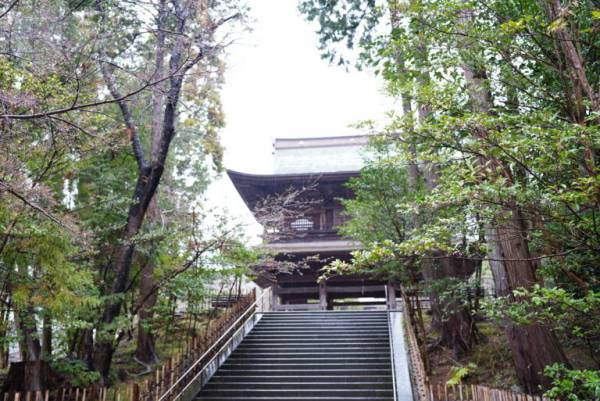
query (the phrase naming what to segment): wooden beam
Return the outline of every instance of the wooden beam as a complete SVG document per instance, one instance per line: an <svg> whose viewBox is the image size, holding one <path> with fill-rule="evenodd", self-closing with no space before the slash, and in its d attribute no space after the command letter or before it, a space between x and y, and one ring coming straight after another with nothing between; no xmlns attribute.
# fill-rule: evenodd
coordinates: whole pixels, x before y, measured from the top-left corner
<svg viewBox="0 0 600 401"><path fill-rule="evenodd" d="M386 305L386 302L382 300L378 300L380 301L334 301L334 306L353 306L372 305Z"/></svg>
<svg viewBox="0 0 600 401"><path fill-rule="evenodd" d="M366 296L367 293L380 293L384 294L385 290L384 285L367 285L363 286L329 286L327 289L329 293L334 294L358 294L358 296L363 294Z"/></svg>
<svg viewBox="0 0 600 401"><path fill-rule="evenodd" d="M290 304L280 305L274 310L281 311L291 311L298 310L296 311L311 310L321 310L320 304L314 303L310 304Z"/></svg>
<svg viewBox="0 0 600 401"><path fill-rule="evenodd" d="M306 294L308 295L312 294L315 295L319 294L319 287L315 284L314 286L308 287L301 287L281 288L281 286L278 290L278 293L282 295L302 294Z"/></svg>

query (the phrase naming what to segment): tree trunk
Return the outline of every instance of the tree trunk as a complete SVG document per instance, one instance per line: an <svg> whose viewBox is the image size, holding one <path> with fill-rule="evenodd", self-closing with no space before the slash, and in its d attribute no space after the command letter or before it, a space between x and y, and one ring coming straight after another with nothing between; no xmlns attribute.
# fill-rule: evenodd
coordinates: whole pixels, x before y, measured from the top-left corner
<svg viewBox="0 0 600 401"><path fill-rule="evenodd" d="M497 295L512 296L512 291L518 288L530 288L536 282L534 265L531 259L527 239L527 227L517 203L513 200L502 200L507 206L497 219L502 224L486 228L487 240L491 250L489 255L492 260L491 264ZM523 387L530 393L539 393L551 384L548 378L544 376L543 371L546 366L555 363L569 364L555 335L551 332L536 324L524 326L511 324L505 328L517 375ZM464 63L463 70L472 109L476 113L488 114L492 106L492 96L488 86L486 71L480 66L474 66ZM479 162L487 169L488 162L499 171L509 171L497 160L490 158ZM473 17L471 10L461 10L461 20L467 26ZM485 136L485 132L474 132L473 136L480 139ZM471 50L471 45L467 40L464 45L466 50Z"/></svg>
<svg viewBox="0 0 600 401"><path fill-rule="evenodd" d="M431 327L440 334L439 344L451 348L456 358L471 350L477 334L475 322L469 308L461 300L463 295L454 287L472 275L478 262L457 256L447 256L438 252L439 264L428 261L422 264L425 281L430 287L430 298L432 317ZM449 294L442 304L437 292L441 290Z"/></svg>
<svg viewBox="0 0 600 401"><path fill-rule="evenodd" d="M545 367L555 363L570 365L554 333L538 324L524 325L509 324L504 328L509 342L517 374L524 388L531 393L540 393L540 389L548 389L552 383L543 373ZM525 224L517 206L513 205L511 209L506 209L503 216L506 221L496 229L495 236L491 238L496 241L492 247L495 251L490 255L499 256L502 262L495 264L494 279L496 283L496 292L498 296L513 296L512 291L518 288L531 288L537 281L535 274L535 267L532 261L527 242Z"/></svg>
<svg viewBox="0 0 600 401"><path fill-rule="evenodd" d="M136 358L142 362L148 364L153 364L159 361L155 348L155 338L154 334L150 328L145 327L148 321L154 317L152 308L156 305L157 296L154 287L153 269L148 267L144 269L141 277L140 292L140 298L142 303L138 315L139 319L138 323L137 338L137 345L135 353Z"/></svg>
<svg viewBox="0 0 600 401"><path fill-rule="evenodd" d="M155 336L151 329L144 327L148 320L152 319L154 314L152 308L156 305L157 297L154 286L154 261L150 260L143 272L140 283L140 308L138 314L137 346L135 353L136 357L142 362L149 364L157 363L159 359L155 347ZM164 104L164 96L165 86L163 82L153 87L152 97L151 154L156 156L160 151L163 124L162 115ZM167 7L166 0L160 0L156 19L157 35L155 62L155 75L164 76L164 69L165 30L167 15ZM158 203L158 192L153 196L148 208L148 220L156 224L160 219L160 211Z"/></svg>
<svg viewBox="0 0 600 401"><path fill-rule="evenodd" d="M41 346L39 340L35 318L35 312L33 307L29 306L22 310L15 310L15 321L18 334L20 338L19 345L22 361L32 361L40 359L41 353Z"/></svg>
<svg viewBox="0 0 600 401"><path fill-rule="evenodd" d="M42 329L42 334L41 355L42 359L46 360L50 360L52 355L52 335L53 331L52 326L52 320L49 313L46 311L44 314Z"/></svg>
<svg viewBox="0 0 600 401"><path fill-rule="evenodd" d="M40 359L41 353L41 348L37 328L36 313L32 305L28 303L24 305L18 305L12 304L16 329L19 340L18 340L21 359L23 362L36 360ZM29 276L28 267L18 266L16 268L16 272L24 276Z"/></svg>
<svg viewBox="0 0 600 401"><path fill-rule="evenodd" d="M7 294L3 294L0 301L5 306L0 309L0 338L6 339L9 330L10 320L10 298ZM3 341L0 344L0 369L6 369L8 366L9 349L10 345L8 341ZM9 287L6 284L5 287Z"/></svg>
<svg viewBox="0 0 600 401"><path fill-rule="evenodd" d="M446 310L452 311L442 322L441 338L442 343L452 348L455 358L461 357L461 355L470 351L477 334L476 326L471 311L464 301L464 293L455 289L451 289L452 294L450 300L445 305ZM451 279L450 286L455 286L466 281L475 272L477 264L481 262L455 256L450 256L441 260L444 276Z"/></svg>
<svg viewBox="0 0 600 401"><path fill-rule="evenodd" d="M77 334L74 352L78 360L84 361L89 369L93 369L94 365L93 355L94 351L94 343L93 330L88 328L80 330Z"/></svg>
<svg viewBox="0 0 600 401"><path fill-rule="evenodd" d="M146 165L144 159L139 160L140 168L132 202L128 212L127 223L121 238L121 244L118 248L113 268L115 275L110 293L116 295L121 295L126 291L133 254L135 249L135 238L144 220L148 208L160 182L171 142L175 135L175 125L176 111L183 80L183 75L173 75L163 114L163 126L157 154L152 155L152 164ZM102 376L101 384L108 384L109 372L116 344L116 335L115 328L110 328L98 338L94 354L94 365L96 369ZM122 298L108 301L105 307L101 322L104 327L109 326L121 312ZM176 71L181 61L181 53L183 45L182 41L173 52L171 58L172 69Z"/></svg>
<svg viewBox="0 0 600 401"><path fill-rule="evenodd" d="M128 213L127 223L122 238L122 244L118 249L114 264L115 277L110 293L116 295L123 294L127 286L132 259L135 248L134 238L137 234L143 222L149 204L162 177L164 158L161 163L150 167L143 167L138 178L134 197ZM101 384L108 384L109 372L116 344L116 331L113 327L105 330L97 336L94 352L94 365L96 369L102 376ZM102 317L101 324L105 327L110 326L121 311L122 299L118 298L107 302Z"/></svg>

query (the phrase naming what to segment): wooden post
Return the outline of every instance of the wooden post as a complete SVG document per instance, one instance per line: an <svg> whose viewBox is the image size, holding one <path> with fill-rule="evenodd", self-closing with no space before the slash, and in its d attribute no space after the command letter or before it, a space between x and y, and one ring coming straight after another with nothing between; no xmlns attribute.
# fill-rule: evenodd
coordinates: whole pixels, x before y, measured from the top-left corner
<svg viewBox="0 0 600 401"><path fill-rule="evenodd" d="M137 383L133 383L132 385L131 400L129 401L137 401L139 400L140 390L139 386Z"/></svg>
<svg viewBox="0 0 600 401"><path fill-rule="evenodd" d="M279 304L278 285L276 282L271 288L272 288L271 299L271 309L275 311L276 310L278 309Z"/></svg>
<svg viewBox="0 0 600 401"><path fill-rule="evenodd" d="M323 282L319 284L319 303L321 310L326 310L327 308L327 291L326 284L327 283Z"/></svg>
<svg viewBox="0 0 600 401"><path fill-rule="evenodd" d="M387 308L390 309L394 310L397 308L396 295L396 291L394 286L392 282L388 281L387 285L386 283L387 289Z"/></svg>

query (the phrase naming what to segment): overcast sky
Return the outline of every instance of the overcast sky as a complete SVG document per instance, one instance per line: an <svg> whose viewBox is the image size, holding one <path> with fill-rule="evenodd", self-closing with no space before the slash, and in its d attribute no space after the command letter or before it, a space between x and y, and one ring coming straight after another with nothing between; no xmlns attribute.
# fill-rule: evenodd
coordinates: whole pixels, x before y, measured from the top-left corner
<svg viewBox="0 0 600 401"><path fill-rule="evenodd" d="M254 0L250 2L253 31L239 37L236 44L231 47L222 98L226 120L226 127L221 134L222 142L226 150L224 159L226 168L249 173L272 173L272 143L275 137L288 137L336 136L360 133L348 125L366 119L377 119L391 108L391 101L382 94L382 83L369 72L347 72L342 68L330 65L320 58L314 26L305 21L297 10L297 0ZM249 214L229 180L225 177L211 185L207 195L210 203L226 206L231 212L249 222Z"/></svg>

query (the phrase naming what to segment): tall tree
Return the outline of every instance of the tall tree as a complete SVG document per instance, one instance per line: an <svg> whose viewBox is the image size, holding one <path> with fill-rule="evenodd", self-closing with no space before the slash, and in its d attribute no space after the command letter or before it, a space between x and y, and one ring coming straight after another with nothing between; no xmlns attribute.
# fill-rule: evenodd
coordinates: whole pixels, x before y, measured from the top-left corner
<svg viewBox="0 0 600 401"><path fill-rule="evenodd" d="M130 319L125 313L151 314L152 298L175 277L197 266L201 254L220 246L232 230L225 230L213 239L197 234L198 221L188 218L197 202L197 191L206 186L208 157L219 170L221 151L216 134L223 123L217 95L223 70L220 57L229 40L227 35L243 18L245 7L238 1L152 1L141 8L129 2L71 2L48 0L42 8L37 2L19 1L1 11L3 57L1 61L3 137L8 145L2 167L3 176L1 196L18 205L17 214L7 209L2 218L11 228L3 235L2 262L13 265L18 245L24 257L16 266L35 266L43 280L31 281L32 273L7 275L4 286L11 306L28 309L26 293L35 303L50 299L41 284L49 282L49 259L65 252L53 262L65 272L77 265L83 266L81 274L73 275L57 288L74 288L78 279L81 295L89 289L89 301L67 314L57 308L50 308L45 318L61 316L70 343L68 348L101 374L103 383L108 381L113 353ZM163 190L164 198L183 205L176 216L180 224L185 214L187 221L176 230L173 223L164 228L173 247L154 258L171 264L156 274L143 274L139 281L140 265L147 258L147 243L159 244L159 235L144 224L149 212L161 211L154 194L166 175L170 185ZM19 241L24 223L31 224L32 232L50 236L52 224L60 228L55 242L64 241L39 261L31 241ZM142 282L138 303L132 307L124 304ZM24 140L32 145L33 156L21 150ZM44 349L50 351L50 331L46 330ZM144 109L146 100L154 106L150 118ZM50 227L40 232L40 221ZM37 163L27 158L42 155Z"/></svg>

